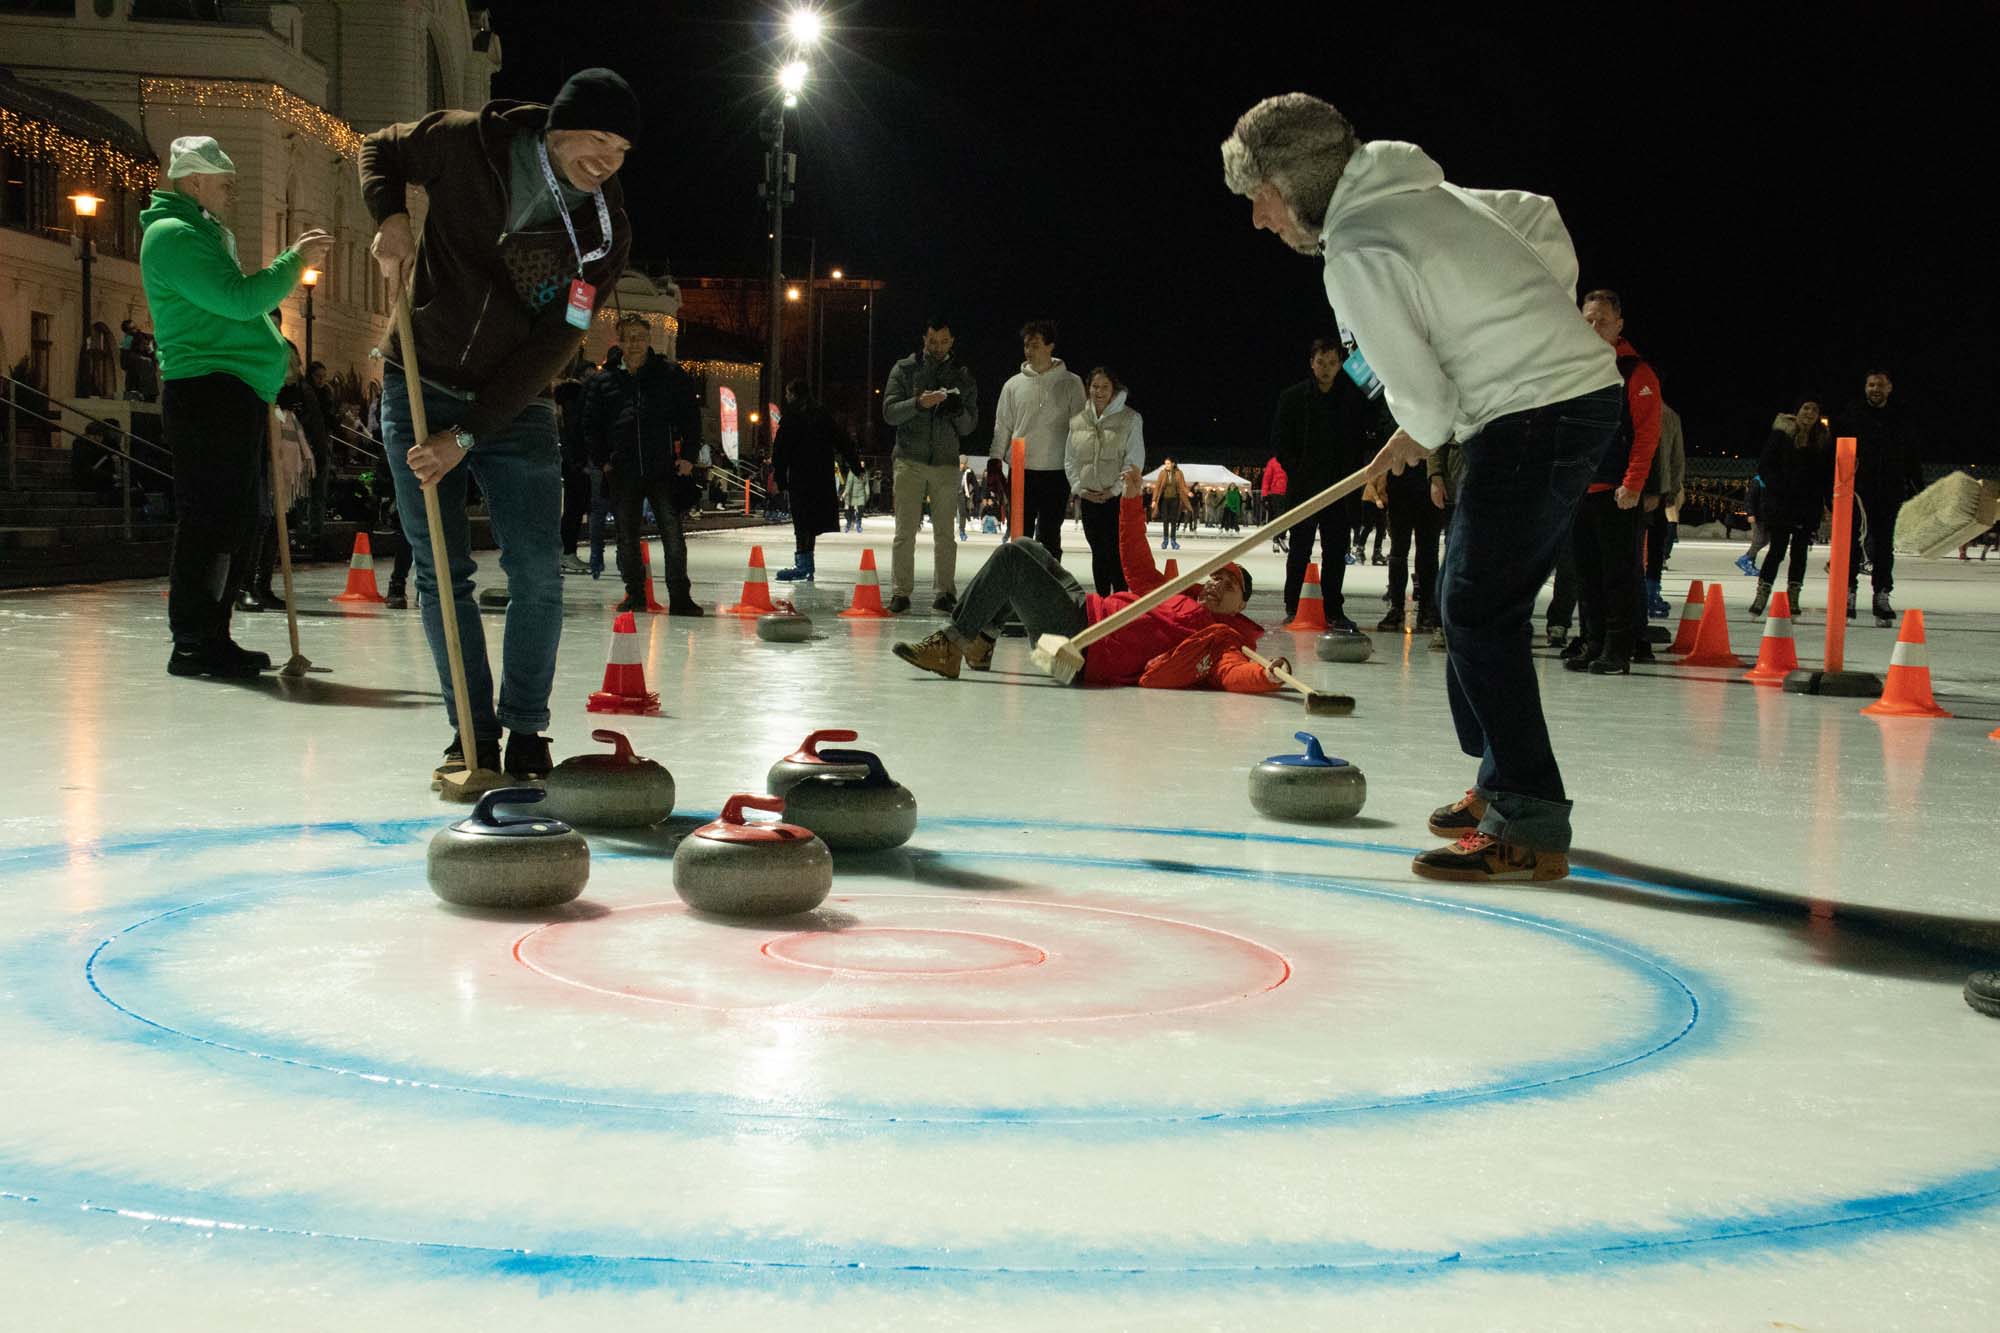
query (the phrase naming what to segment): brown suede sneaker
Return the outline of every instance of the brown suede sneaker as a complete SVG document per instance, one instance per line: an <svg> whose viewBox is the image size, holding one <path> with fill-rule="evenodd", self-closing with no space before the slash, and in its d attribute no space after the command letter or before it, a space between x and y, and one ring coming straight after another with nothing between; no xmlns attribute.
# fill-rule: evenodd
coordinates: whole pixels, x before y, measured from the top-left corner
<svg viewBox="0 0 2000 1333"><path fill-rule="evenodd" d="M913 665L949 679L957 679L963 655L960 647L940 630L917 643L897 642L892 649L896 656Z"/></svg>
<svg viewBox="0 0 2000 1333"><path fill-rule="evenodd" d="M960 645L962 659L965 666L977 671L986 671L990 669L992 656L996 642L983 633Z"/></svg>
<svg viewBox="0 0 2000 1333"><path fill-rule="evenodd" d="M1548 881L1564 878L1570 873L1566 855L1558 852L1537 851L1501 841L1474 831L1452 845L1421 854L1413 860L1412 869L1419 877L1462 882Z"/></svg>
<svg viewBox="0 0 2000 1333"><path fill-rule="evenodd" d="M1477 830L1488 803L1469 788L1464 797L1450 805L1433 811L1428 822L1429 831L1437 837L1456 838Z"/></svg>

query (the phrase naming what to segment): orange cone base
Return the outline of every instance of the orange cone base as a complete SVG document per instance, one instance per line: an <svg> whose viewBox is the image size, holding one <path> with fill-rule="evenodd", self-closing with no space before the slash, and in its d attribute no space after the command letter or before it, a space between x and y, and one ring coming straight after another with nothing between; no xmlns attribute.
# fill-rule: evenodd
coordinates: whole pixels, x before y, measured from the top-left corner
<svg viewBox="0 0 2000 1333"><path fill-rule="evenodd" d="M879 606L873 607L852 606L837 613L838 617L845 618L893 618L887 610Z"/></svg>
<svg viewBox="0 0 2000 1333"><path fill-rule="evenodd" d="M659 715L661 710L657 693L648 693L637 696L627 696L602 692L596 692L589 696L586 705L587 711L595 713L612 713L642 715Z"/></svg>
<svg viewBox="0 0 2000 1333"><path fill-rule="evenodd" d="M767 600L762 606L747 602L729 605L717 609L715 614L743 618L756 618L773 612L777 608Z"/></svg>
<svg viewBox="0 0 2000 1333"><path fill-rule="evenodd" d="M328 599L334 603L357 604L385 604L387 599L378 592L371 594L365 591L357 592L345 591Z"/></svg>
<svg viewBox="0 0 2000 1333"><path fill-rule="evenodd" d="M1863 715L1917 718L1952 718L1953 714L1939 707L1933 702L1928 704L1899 701L1893 702L1880 701L1859 710Z"/></svg>

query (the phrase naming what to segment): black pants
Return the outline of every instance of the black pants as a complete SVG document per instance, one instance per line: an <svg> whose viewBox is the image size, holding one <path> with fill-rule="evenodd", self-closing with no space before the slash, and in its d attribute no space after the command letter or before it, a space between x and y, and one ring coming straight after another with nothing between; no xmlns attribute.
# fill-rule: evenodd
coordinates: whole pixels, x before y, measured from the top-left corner
<svg viewBox="0 0 2000 1333"><path fill-rule="evenodd" d="M650 502L660 530L663 553L663 568L658 572L672 602L690 599L690 583L687 571L686 545L679 512L674 509L672 478L662 475L641 477L622 469L613 469L610 478L617 535L617 562L628 596L643 597L645 572L640 549L644 504Z"/></svg>
<svg viewBox="0 0 2000 1333"><path fill-rule="evenodd" d="M1656 584L1663 578L1665 562L1673 546L1674 526L1666 517L1666 503L1664 497L1660 504L1645 517L1644 538L1646 545L1645 563L1646 579Z"/></svg>
<svg viewBox="0 0 2000 1333"><path fill-rule="evenodd" d="M1388 604L1399 609L1403 607L1411 546L1415 544L1415 576L1414 601L1421 612L1436 615L1435 589L1443 511L1430 502L1428 489L1404 499L1397 497L1392 489L1388 512L1391 546L1388 579Z"/></svg>
<svg viewBox="0 0 2000 1333"><path fill-rule="evenodd" d="M1289 529L1284 598L1287 621L1295 617L1306 568L1312 558L1314 535L1318 534L1321 547L1320 587L1329 622L1344 615L1343 587L1350 530L1351 514L1345 501L1338 501Z"/></svg>
<svg viewBox="0 0 2000 1333"><path fill-rule="evenodd" d="M261 598L274 591L272 581L278 558L276 522L274 517L261 520L254 541L254 552L246 585Z"/></svg>
<svg viewBox="0 0 2000 1333"><path fill-rule="evenodd" d="M998 623L1011 611L1020 621L1031 644L1047 633L1073 637L1088 623L1084 607L1085 594L1079 584L1042 544L1023 537L1004 543L963 588L952 618L953 630L963 640L983 633L992 636Z"/></svg>
<svg viewBox="0 0 2000 1333"><path fill-rule="evenodd" d="M1092 558L1093 583L1098 595L1127 590L1128 586L1123 575L1120 551L1120 498L1115 497L1099 502L1079 500L1080 517Z"/></svg>
<svg viewBox="0 0 2000 1333"><path fill-rule="evenodd" d="M1864 510L1867 522L1865 550L1871 569L1871 581L1874 592L1886 594L1893 590L1894 551L1893 547L1894 529L1903 502L1898 492L1859 493L1857 509L1850 528L1849 557L1849 587L1851 604L1858 579L1859 567L1853 534L1860 531Z"/></svg>
<svg viewBox="0 0 2000 1333"><path fill-rule="evenodd" d="M811 556L815 554L816 540L820 527L817 516L809 519L800 515L795 507L793 519L795 552L802 555Z"/></svg>
<svg viewBox="0 0 2000 1333"><path fill-rule="evenodd" d="M1061 469L1045 470L1030 469L1025 471L1022 525L1022 535L1040 543L1051 556L1059 560L1062 552L1061 529L1070 494L1067 476ZM933 515L940 524L953 522L952 515Z"/></svg>
<svg viewBox="0 0 2000 1333"><path fill-rule="evenodd" d="M1771 540L1760 569L1760 582L1775 585L1777 572L1789 549L1790 556L1788 586L1799 586L1805 582L1810 546L1817 533L1817 520L1810 526L1783 526L1770 528ZM1794 615L1799 608L1793 607Z"/></svg>
<svg viewBox="0 0 2000 1333"><path fill-rule="evenodd" d="M562 470L563 506L560 532L561 548L564 554L574 557L582 534L582 526L588 512L591 494L591 486L588 470L582 466L566 466Z"/></svg>
<svg viewBox="0 0 2000 1333"><path fill-rule="evenodd" d="M1567 537L1557 547L1553 586L1546 616L1546 627L1552 631L1567 631L1572 624L1577 602L1577 570L1574 541Z"/></svg>
<svg viewBox="0 0 2000 1333"><path fill-rule="evenodd" d="M1368 535L1373 534L1374 555L1380 558L1386 524L1386 512L1372 504L1362 504L1360 516L1352 524L1352 537L1355 554L1359 557L1367 556Z"/></svg>
<svg viewBox="0 0 2000 1333"><path fill-rule="evenodd" d="M175 647L197 649L227 641L234 599L250 574L259 524L258 497L264 474L260 461L268 446L268 407L253 389L232 374L220 373L167 381L162 396L164 438L173 456L177 520L171 559L168 616Z"/></svg>
<svg viewBox="0 0 2000 1333"><path fill-rule="evenodd" d="M1637 549L1639 510L1618 508L1614 491L1587 492L1577 507L1573 536L1581 617L1581 634L1587 643L1597 644L1605 657L1629 659L1633 652L1637 630L1636 615L1641 606L1640 567Z"/></svg>

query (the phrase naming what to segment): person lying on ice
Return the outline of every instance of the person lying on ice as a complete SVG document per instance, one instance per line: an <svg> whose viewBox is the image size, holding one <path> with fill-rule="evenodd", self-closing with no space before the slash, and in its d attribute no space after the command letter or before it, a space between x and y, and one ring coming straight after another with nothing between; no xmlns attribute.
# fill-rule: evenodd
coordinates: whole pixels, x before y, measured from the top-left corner
<svg viewBox="0 0 2000 1333"><path fill-rule="evenodd" d="M1020 538L1002 545L963 590L948 627L916 643L896 643L895 655L923 669L956 680L962 663L976 670L989 669L995 642L992 631L1011 608L1019 617L1032 644L1043 634L1072 636L1154 589L1163 581L1149 546L1138 469L1124 471L1120 519L1121 564L1130 590L1105 595L1087 594L1040 542ZM1138 685L1156 688L1219 688L1236 692L1267 693L1281 688L1275 675L1251 661L1240 651L1263 634L1262 627L1241 613L1253 590L1248 572L1232 562L1188 592L1170 598L1129 627L1087 647L1081 681L1095 685Z"/></svg>

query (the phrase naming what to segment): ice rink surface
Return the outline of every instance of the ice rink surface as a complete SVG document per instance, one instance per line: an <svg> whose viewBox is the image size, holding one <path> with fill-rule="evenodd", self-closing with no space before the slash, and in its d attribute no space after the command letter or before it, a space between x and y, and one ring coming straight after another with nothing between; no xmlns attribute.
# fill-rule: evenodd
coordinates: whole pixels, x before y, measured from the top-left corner
<svg viewBox="0 0 2000 1333"><path fill-rule="evenodd" d="M939 623L840 621L864 542L889 569L886 519L861 536L822 539L811 644L762 644L748 620L641 618L646 673L666 715L617 723L678 779L680 810L658 833L592 839L591 885L570 909L502 917L445 909L424 885L425 843L451 818L426 783L449 729L415 612L341 613L339 565L302 577L304 653L328 673L234 684L170 678L160 583L0 595L0 712L10 744L0 854L0 1324L26 1329L1237 1328L1975 1330L2000 1326L2000 1025L1961 1002L1965 974L2000 962L1993 818L2000 762L2000 562L1904 562L1896 602L1926 610L1934 686L1952 721L1873 720L1849 700L1791 697L1722 671L1640 667L1630 679L1571 676L1541 649L1543 694L1576 808L1579 873L1560 885L1470 887L1413 879L1426 814L1468 786L1427 642L1383 633L1367 664L1316 663L1308 636L1265 638L1359 707L1309 728L1368 776L1367 809L1344 826L1277 825L1250 810L1245 773L1309 722L1295 698L1055 687L1005 640L992 675L941 681L887 652ZM834 895L811 919L732 924L687 914L668 882L673 840L819 727L853 726L919 800L922 822L906 849L837 859ZM558 757L586 751L618 586L572 577L551 729ZM700 535L690 545L699 601L736 601L750 542L785 564L787 530ZM1739 655L1758 647L1733 547L1682 545L1666 586L1677 608L1690 578L1723 579ZM1385 571L1348 569L1349 614L1372 627ZM1849 665L1884 671L1896 635L1860 620ZM1798 647L1817 661L1826 593L1817 550ZM286 660L282 615L238 616L237 638ZM1281 560L1263 552L1250 616L1276 623ZM996 539L961 548L961 584ZM1204 536L1177 553L1184 567L1221 545ZM929 604L927 533L920 547L919 608Z"/></svg>

